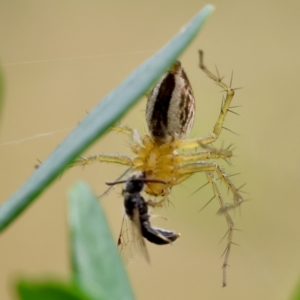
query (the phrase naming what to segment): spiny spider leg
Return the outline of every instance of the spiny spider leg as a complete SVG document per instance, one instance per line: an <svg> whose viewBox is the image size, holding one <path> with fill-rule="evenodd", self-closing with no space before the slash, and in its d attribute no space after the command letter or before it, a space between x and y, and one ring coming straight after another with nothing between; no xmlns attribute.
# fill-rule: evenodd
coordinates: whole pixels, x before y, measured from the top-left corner
<svg viewBox="0 0 300 300"><path fill-rule="evenodd" d="M84 158L78 158L68 167L81 166L88 165L93 163L96 162L100 162L115 163L124 165L129 166L133 166L132 159L126 156L118 154L97 154L99 155L95 155Z"/></svg>
<svg viewBox="0 0 300 300"><path fill-rule="evenodd" d="M183 163L199 161L213 159L226 158L230 158L232 155L232 151L231 151L224 149L217 150L217 149L212 148L212 149L205 151L190 153L178 154L176 157L176 161L179 163Z"/></svg>
<svg viewBox="0 0 300 300"><path fill-rule="evenodd" d="M224 252L224 259L222 268L223 270L223 287L225 287L227 283L226 278L226 269L228 265L228 261L230 253L232 243L232 239L234 227L234 224L228 212L227 207L221 194L218 188L214 177L213 172L206 172L206 176L213 189L215 197L218 199L220 205L224 215L225 216L228 228L227 235L227 245Z"/></svg>
<svg viewBox="0 0 300 300"><path fill-rule="evenodd" d="M184 177L188 175L189 174L193 174L197 172L204 172L211 171L216 173L220 179L220 180L224 182L233 195L234 200L234 204L226 204L226 210L237 207L238 206L244 201L242 197L231 181L227 175L224 171L218 164L214 163L200 161L200 162L193 163L184 165L180 167L179 166L178 172ZM224 212L224 208L222 206L220 212ZM180 183L182 181L179 176Z"/></svg>
<svg viewBox="0 0 300 300"><path fill-rule="evenodd" d="M199 66L211 79L215 81L217 85L221 87L226 93L226 97L224 101L217 121L214 127L213 132L203 137L191 139L177 140L177 148L185 149L198 147L202 145L207 145L215 142L218 138L221 132L225 118L230 108L230 105L234 95L234 89L224 83L220 77L215 75L207 69L203 62L203 51L199 50L199 55L200 59Z"/></svg>
<svg viewBox="0 0 300 300"><path fill-rule="evenodd" d="M126 156L118 154L97 154L99 155L94 155L84 158L80 158L82 157L77 158L69 167L80 166L88 165L93 163L96 162L100 162L115 163L124 165L129 166L133 166L133 160L130 158ZM131 137L132 143L135 147L136 148L140 148L141 146L141 140L137 131L127 127L117 126L115 126L110 129L124 134L130 135Z"/></svg>

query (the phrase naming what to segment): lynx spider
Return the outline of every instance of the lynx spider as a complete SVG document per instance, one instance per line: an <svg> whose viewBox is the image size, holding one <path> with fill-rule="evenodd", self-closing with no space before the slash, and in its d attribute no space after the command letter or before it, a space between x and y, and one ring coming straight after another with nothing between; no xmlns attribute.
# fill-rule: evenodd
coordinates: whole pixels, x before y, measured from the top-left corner
<svg viewBox="0 0 300 300"><path fill-rule="evenodd" d="M225 172L217 163L208 161L212 159L226 159L232 157L232 152L229 148L225 149L216 149L209 145L217 140L223 127L224 120L228 112L234 95L234 89L224 83L220 77L215 75L207 69L203 62L203 53L200 49L199 53L200 59L199 66L206 74L210 78L225 91L226 95L222 102L221 110L213 131L205 136L191 139L187 138L194 123L195 111L195 102L192 89L188 79L179 61L175 62L164 76L158 82L148 97L146 117L149 133L140 136L137 130L126 127L118 126L113 127L112 130L131 136L131 149L136 157L132 158L118 154L101 154L83 158L78 158L71 166L82 166L97 162L115 163L132 167L133 172L142 171L146 179L160 179L166 184L150 182L145 186L145 193L154 196L160 196L160 200L151 204L155 206L161 206L168 200L172 187L181 183L195 173L204 172L216 198L220 206L220 211L225 217L228 229L227 234L227 245L224 252L223 271L223 286L226 286L226 270L232 243L233 232L235 228L229 210L239 206L244 200ZM233 204L226 203L216 183L215 175L226 185L233 197ZM200 150L194 152L176 153L180 149L195 149L200 147Z"/></svg>

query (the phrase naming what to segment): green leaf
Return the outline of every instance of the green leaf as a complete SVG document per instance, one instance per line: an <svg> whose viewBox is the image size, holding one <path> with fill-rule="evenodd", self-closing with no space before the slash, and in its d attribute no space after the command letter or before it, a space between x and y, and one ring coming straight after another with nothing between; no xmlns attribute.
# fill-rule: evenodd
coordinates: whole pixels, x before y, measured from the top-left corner
<svg viewBox="0 0 300 300"><path fill-rule="evenodd" d="M124 115L127 110L137 102L137 101L176 59L188 45L197 33L207 18L213 10L213 6L207 5L165 46L153 56L145 62L131 74L114 90L103 99L69 135L22 186L0 207L0 231L13 221L55 178L77 157L89 146L99 138L112 125Z"/></svg>
<svg viewBox="0 0 300 300"><path fill-rule="evenodd" d="M69 194L70 202L70 216L69 218L71 230L73 275L76 283L83 291L94 299L135 299L121 259L109 228L104 214L96 198L86 184L81 182L72 188Z"/></svg>
<svg viewBox="0 0 300 300"><path fill-rule="evenodd" d="M300 283L298 283L295 290L292 295L291 300L300 300Z"/></svg>
<svg viewBox="0 0 300 300"><path fill-rule="evenodd" d="M85 295L75 286L68 285L62 282L56 281L51 281L53 280L43 282L39 281L29 281L21 280L17 285L17 290L20 300L80 300L92 300Z"/></svg>

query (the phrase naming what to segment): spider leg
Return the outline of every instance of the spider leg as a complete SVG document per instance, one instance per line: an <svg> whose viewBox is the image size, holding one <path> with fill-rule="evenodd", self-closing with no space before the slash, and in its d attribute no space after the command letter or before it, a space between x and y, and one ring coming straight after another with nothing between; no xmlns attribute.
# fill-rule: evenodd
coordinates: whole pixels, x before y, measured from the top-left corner
<svg viewBox="0 0 300 300"><path fill-rule="evenodd" d="M125 134L130 135L132 134L133 129L130 128L126 126L113 126L109 129L111 130Z"/></svg>
<svg viewBox="0 0 300 300"><path fill-rule="evenodd" d="M203 52L199 50L199 55L200 59L199 66L211 79L215 81L217 85L221 87L226 93L226 95L225 99L222 104L220 113L217 121L214 127L213 132L214 133L209 134L200 141L201 144L209 144L213 142L217 139L221 132L225 118L230 108L231 102L233 98L234 94L234 89L231 88L231 86L232 78L229 86L225 84L222 80L219 75L217 76L207 69L203 62Z"/></svg>
<svg viewBox="0 0 300 300"><path fill-rule="evenodd" d="M130 166L134 165L133 164L132 160L128 157L123 155L117 154L98 154L100 155L95 155L84 158L78 158L68 167L81 166L82 166L94 163L95 162L100 162L115 163Z"/></svg>
<svg viewBox="0 0 300 300"><path fill-rule="evenodd" d="M225 91L226 95L225 99L222 102L220 113L216 123L214 127L213 132L203 137L191 139L177 140L177 148L185 149L190 148L198 147L198 146L211 144L217 140L221 132L225 118L227 114L230 109L231 102L233 98L235 93L233 88L231 88L231 83L229 86L224 83L220 77L215 75L210 71L206 67L203 62L203 52L199 51L200 60L199 67L219 86Z"/></svg>
<svg viewBox="0 0 300 300"><path fill-rule="evenodd" d="M228 229L226 234L227 236L227 244L224 253L224 259L222 268L223 270L223 286L226 286L226 270L228 263L232 243L233 232L234 228L234 224L231 217L229 213L229 206L224 200L219 190L214 177L214 171L219 176L221 180L225 181L226 185L234 187L224 172L217 164L211 163L199 162L201 163L195 163L182 166L179 170L182 175L178 178L178 182L175 184L181 183L183 178L185 180L187 175L190 175L196 172L204 171L206 175L207 179L213 190L214 196L218 201L220 206L220 210L225 217ZM234 188L236 192L238 191Z"/></svg>
<svg viewBox="0 0 300 300"><path fill-rule="evenodd" d="M226 158L230 158L232 155L232 151L231 151L227 149L222 149L218 150L213 148L209 148L209 149L204 151L192 153L185 153L176 155L175 159L178 163L189 162L189 163L193 162L206 160L213 159Z"/></svg>
<svg viewBox="0 0 300 300"><path fill-rule="evenodd" d="M213 172L209 171L211 172L206 172L206 174L207 178L213 189L215 197L216 197L219 202L220 205L227 222L228 230L226 234L227 236L227 245L223 254L224 256L223 267L222 265L223 273L223 287L227 286L226 285L226 269L228 265L229 255L230 255L231 245L233 244L232 239L234 227L234 224L228 210L223 198L216 184Z"/></svg>
<svg viewBox="0 0 300 300"><path fill-rule="evenodd" d="M84 158L80 157L75 160L69 167L80 166L91 164L95 162L100 162L115 163L124 165L129 166L133 166L134 164L131 158L128 157L123 155L117 154L97 154L99 155L94 155ZM127 127L117 126L115 126L110 129L112 130L132 136L131 137L132 150L136 149L140 149L142 143L139 135L137 131Z"/></svg>
<svg viewBox="0 0 300 300"><path fill-rule="evenodd" d="M176 185L181 182L183 182L182 177L186 178L187 173L188 174L190 175L197 172L214 172L219 176L220 180L224 182L233 195L234 200L233 204L226 204L226 209L222 207L221 206L220 212L224 212L232 208L238 207L244 200L240 194L238 190L233 184L229 177L225 172L218 164L214 163L199 161L201 162L192 163L181 166L177 169L179 174L178 179L174 185Z"/></svg>
<svg viewBox="0 0 300 300"><path fill-rule="evenodd" d="M112 129L111 130L125 134L130 136L131 137L131 141L132 145L131 147L135 149L135 148L140 149L138 148L142 147L142 142L138 132L137 131L137 130L129 128L130 127L122 126L114 126L110 128Z"/></svg>

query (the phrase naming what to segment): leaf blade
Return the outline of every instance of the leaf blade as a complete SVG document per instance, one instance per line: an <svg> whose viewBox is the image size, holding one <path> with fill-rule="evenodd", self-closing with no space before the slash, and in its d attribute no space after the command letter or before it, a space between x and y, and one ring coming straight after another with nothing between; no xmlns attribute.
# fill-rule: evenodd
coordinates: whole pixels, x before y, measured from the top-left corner
<svg viewBox="0 0 300 300"><path fill-rule="evenodd" d="M17 283L17 292L20 300L54 300L52 299L59 300L92 300L86 296L75 286L70 285L56 280L39 281L33 280L22 280Z"/></svg>
<svg viewBox="0 0 300 300"><path fill-rule="evenodd" d="M69 194L69 202L70 208L69 219L71 231L72 243L72 258L73 274L76 285L80 287L85 293L96 299L126 299L130 300L135 298L122 262L115 243L100 205L98 203L96 198L86 184L80 182L72 188Z"/></svg>
<svg viewBox="0 0 300 300"><path fill-rule="evenodd" d="M105 97L70 134L19 189L7 200L0 206L0 232L6 228L47 186L57 178L65 168L89 146L94 142L112 125L125 114L128 109L135 104L140 97L147 91L152 84L171 64L183 51L192 40L204 23L206 19L213 10L213 6L207 5L165 46L153 56L145 62L131 74L114 90ZM118 99L122 99L121 103Z"/></svg>

